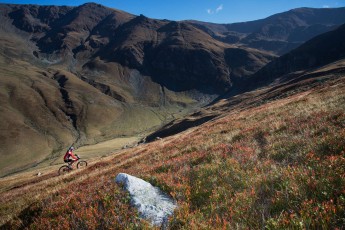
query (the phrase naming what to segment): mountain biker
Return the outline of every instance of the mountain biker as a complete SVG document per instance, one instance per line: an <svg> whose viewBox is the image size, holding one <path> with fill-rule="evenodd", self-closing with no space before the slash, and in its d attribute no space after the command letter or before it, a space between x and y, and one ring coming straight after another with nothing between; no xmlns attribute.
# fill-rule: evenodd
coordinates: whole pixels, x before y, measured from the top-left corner
<svg viewBox="0 0 345 230"><path fill-rule="evenodd" d="M72 168L73 163L79 159L80 158L73 153L74 148L72 145L67 151L64 157L64 161L65 163L69 163L69 165L70 168ZM70 163L68 162L72 162Z"/></svg>

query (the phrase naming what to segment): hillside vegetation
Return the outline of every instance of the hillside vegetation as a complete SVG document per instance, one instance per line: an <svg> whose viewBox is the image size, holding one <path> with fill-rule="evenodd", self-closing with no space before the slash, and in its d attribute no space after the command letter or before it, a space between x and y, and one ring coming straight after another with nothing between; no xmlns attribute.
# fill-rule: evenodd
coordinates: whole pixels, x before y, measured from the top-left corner
<svg viewBox="0 0 345 230"><path fill-rule="evenodd" d="M170 194L177 202L179 207L170 221L169 229L207 229L211 227L218 229L261 229L342 228L345 224L345 103L345 80L343 71L332 74L319 76L300 87L296 86L286 94L280 93L280 98L273 99L267 95L275 89L267 87L266 96L262 94L264 89L252 92L253 96L242 100L240 104L224 114L222 118L212 120L200 126L192 128L182 133L128 150L124 150L93 164L83 171L76 171L66 176L56 177L57 168L53 168L41 177L34 177L28 174L1 179L0 221L4 228L55 229L97 229L102 228L117 229L150 228L149 224L137 218L137 212L130 207L128 197L114 181L114 177L120 172L128 173L147 180ZM251 103L258 95L262 95L260 104Z"/></svg>

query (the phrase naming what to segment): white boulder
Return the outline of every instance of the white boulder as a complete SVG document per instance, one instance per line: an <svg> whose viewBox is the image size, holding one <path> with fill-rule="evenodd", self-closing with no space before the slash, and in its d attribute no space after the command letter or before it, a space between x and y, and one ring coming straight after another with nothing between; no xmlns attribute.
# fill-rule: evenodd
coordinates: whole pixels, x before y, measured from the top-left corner
<svg viewBox="0 0 345 230"><path fill-rule="evenodd" d="M149 183L139 178L123 173L119 173L115 178L116 183L123 184L125 189L128 191L131 197L131 204L135 206L138 210L140 217L147 220L151 222L152 225L161 226L165 225L167 222L168 216L172 215L175 208L177 207L174 201L169 196L165 194L158 188L153 186Z"/></svg>

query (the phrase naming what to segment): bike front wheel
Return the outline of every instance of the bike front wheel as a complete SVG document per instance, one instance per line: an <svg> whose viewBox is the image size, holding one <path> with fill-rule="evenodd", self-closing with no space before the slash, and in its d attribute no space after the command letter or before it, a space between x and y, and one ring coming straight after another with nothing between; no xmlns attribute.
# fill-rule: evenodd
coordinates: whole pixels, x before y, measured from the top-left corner
<svg viewBox="0 0 345 230"><path fill-rule="evenodd" d="M60 167L58 171L58 174L61 175L67 174L71 169L66 165L64 165Z"/></svg>
<svg viewBox="0 0 345 230"><path fill-rule="evenodd" d="M87 165L87 161L79 161L77 164L77 168L79 169L80 168L85 168Z"/></svg>

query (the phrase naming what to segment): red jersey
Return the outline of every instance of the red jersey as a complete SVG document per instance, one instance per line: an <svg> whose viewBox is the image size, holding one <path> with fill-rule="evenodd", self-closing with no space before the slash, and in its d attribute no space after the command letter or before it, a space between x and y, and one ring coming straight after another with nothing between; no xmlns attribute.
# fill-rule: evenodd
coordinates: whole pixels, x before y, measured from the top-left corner
<svg viewBox="0 0 345 230"><path fill-rule="evenodd" d="M65 155L64 158L64 160L66 160L70 158L70 157L74 160L78 160L78 158L74 155L72 150L68 150Z"/></svg>

